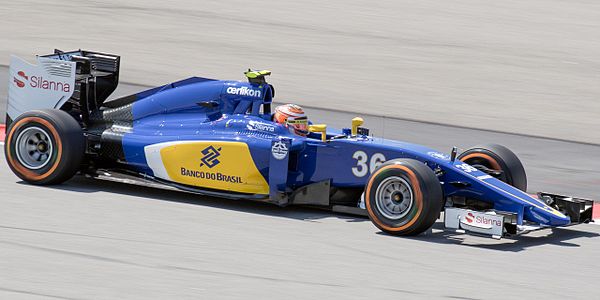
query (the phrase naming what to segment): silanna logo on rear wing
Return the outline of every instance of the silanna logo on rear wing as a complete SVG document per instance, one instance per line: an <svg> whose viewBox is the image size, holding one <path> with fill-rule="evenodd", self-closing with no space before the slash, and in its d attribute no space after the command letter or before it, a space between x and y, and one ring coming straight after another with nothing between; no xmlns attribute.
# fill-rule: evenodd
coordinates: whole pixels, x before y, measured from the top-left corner
<svg viewBox="0 0 600 300"><path fill-rule="evenodd" d="M18 77L13 77L13 80L17 87L22 88L26 87L25 86L25 82L24 84L23 80L28 81L29 79L27 75L22 71L18 71L17 73Z"/></svg>
<svg viewBox="0 0 600 300"><path fill-rule="evenodd" d="M16 76L13 77L13 81L18 88L24 88L28 86L32 88L36 88L45 90L62 91L66 93L71 91L71 85L67 82L61 81L47 80L42 76L33 75L29 76L23 71L18 71ZM28 84L24 83L27 82Z"/></svg>
<svg viewBox="0 0 600 300"><path fill-rule="evenodd" d="M15 119L24 112L37 109L44 109L49 108L58 109L72 96L74 91L76 62L59 60L41 57L37 57L37 65L32 64L16 56L11 56L11 61L9 70L11 83L8 87L8 104L7 113L13 119Z"/></svg>

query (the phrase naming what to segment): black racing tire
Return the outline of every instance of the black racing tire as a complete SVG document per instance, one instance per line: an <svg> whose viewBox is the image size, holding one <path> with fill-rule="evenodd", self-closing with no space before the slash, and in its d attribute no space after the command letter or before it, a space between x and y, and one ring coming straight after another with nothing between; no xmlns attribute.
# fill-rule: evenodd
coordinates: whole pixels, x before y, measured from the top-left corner
<svg viewBox="0 0 600 300"><path fill-rule="evenodd" d="M46 185L59 184L73 177L80 168L84 156L85 146L85 140L82 129L76 120L64 111L53 109L45 109L26 112L13 121L7 131L4 150L7 162L12 171L20 178L26 182L38 185Z"/></svg>
<svg viewBox="0 0 600 300"><path fill-rule="evenodd" d="M522 163L515 153L502 145L494 144L485 144L470 148L463 152L458 157L458 159L472 166L483 166L486 168L502 172L497 178L502 181L522 191L526 191L527 187L527 178L525 170Z"/></svg>
<svg viewBox="0 0 600 300"><path fill-rule="evenodd" d="M406 236L417 235L429 229L436 222L443 205L443 193L440 182L434 172L422 162L412 159L395 159L386 162L373 172L367 182L365 190L365 204L369 217L375 226L388 234Z"/></svg>

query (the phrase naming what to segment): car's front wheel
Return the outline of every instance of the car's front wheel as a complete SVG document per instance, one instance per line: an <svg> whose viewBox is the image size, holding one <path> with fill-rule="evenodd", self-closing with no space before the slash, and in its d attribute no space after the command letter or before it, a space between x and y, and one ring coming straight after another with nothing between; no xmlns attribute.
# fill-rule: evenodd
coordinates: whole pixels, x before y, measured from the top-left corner
<svg viewBox="0 0 600 300"><path fill-rule="evenodd" d="M375 226L387 233L397 235L417 235L427 230L434 224L440 213L443 203L443 193L439 180L433 171L423 163L412 159L394 159L383 164L370 176L365 189L365 204L369 217Z"/></svg>

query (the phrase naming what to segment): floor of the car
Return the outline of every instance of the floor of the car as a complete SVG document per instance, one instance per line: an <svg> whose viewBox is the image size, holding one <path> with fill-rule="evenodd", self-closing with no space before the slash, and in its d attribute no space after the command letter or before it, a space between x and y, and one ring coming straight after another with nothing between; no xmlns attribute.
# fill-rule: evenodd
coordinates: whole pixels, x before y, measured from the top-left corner
<svg viewBox="0 0 600 300"><path fill-rule="evenodd" d="M268 199L268 195L254 194L248 194L216 190L179 184L156 178L148 175L140 174L125 170L116 170L99 169L85 173L84 175L91 178L134 185L150 187L169 190L180 191L209 196L233 199L264 200Z"/></svg>

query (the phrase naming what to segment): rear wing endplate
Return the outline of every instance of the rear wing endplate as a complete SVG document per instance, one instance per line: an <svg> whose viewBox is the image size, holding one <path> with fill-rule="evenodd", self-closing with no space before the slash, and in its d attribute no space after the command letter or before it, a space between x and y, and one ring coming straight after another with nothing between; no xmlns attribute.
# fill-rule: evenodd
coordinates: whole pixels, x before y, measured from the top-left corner
<svg viewBox="0 0 600 300"><path fill-rule="evenodd" d="M73 94L75 90L75 80L76 62L66 61L42 57L37 57L37 64L32 64L18 57L13 55L10 62L9 76L7 116L13 120L26 111L37 109L56 108L60 108Z"/></svg>

